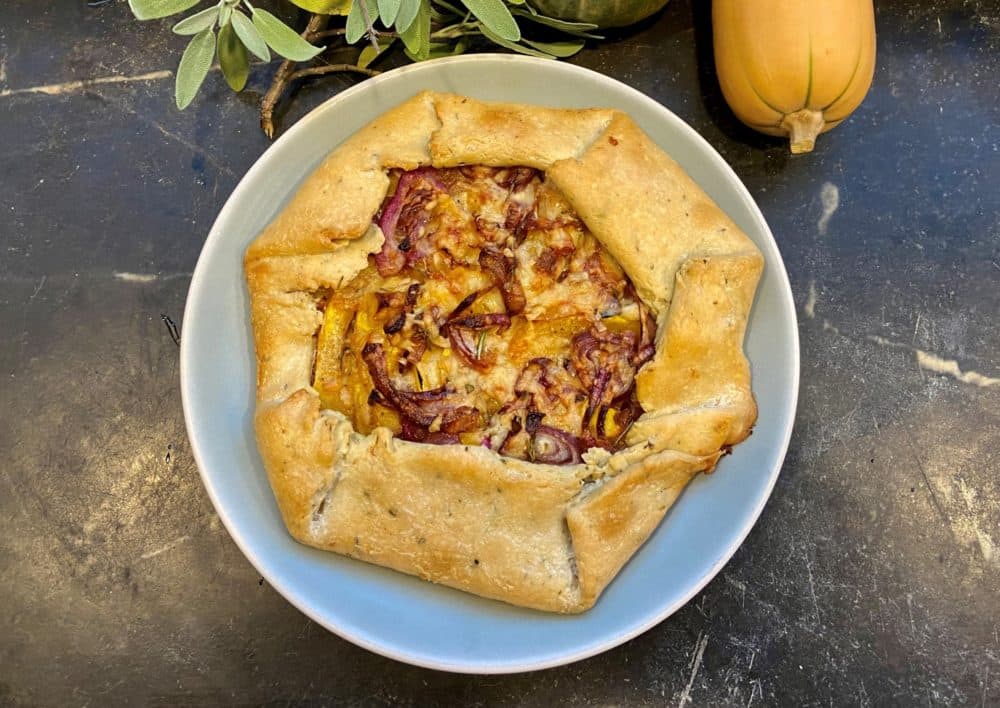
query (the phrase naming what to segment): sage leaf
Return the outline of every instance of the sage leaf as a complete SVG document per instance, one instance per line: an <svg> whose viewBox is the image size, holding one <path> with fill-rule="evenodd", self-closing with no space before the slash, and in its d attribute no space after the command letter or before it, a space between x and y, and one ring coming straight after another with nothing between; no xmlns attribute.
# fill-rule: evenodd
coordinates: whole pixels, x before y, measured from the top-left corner
<svg viewBox="0 0 1000 708"><path fill-rule="evenodd" d="M447 43L431 42L427 59L433 59L459 55L467 51L468 45L464 42L460 40L452 46Z"/></svg>
<svg viewBox="0 0 1000 708"><path fill-rule="evenodd" d="M342 15L347 15L351 6L351 0L290 0L296 5L306 10L315 14Z"/></svg>
<svg viewBox="0 0 1000 708"><path fill-rule="evenodd" d="M263 61L267 62L271 60L271 55L266 43L260 32L247 16L237 9L232 13L231 22L233 27L237 35L247 49Z"/></svg>
<svg viewBox="0 0 1000 708"><path fill-rule="evenodd" d="M219 26L221 27L229 24L233 13L233 6L227 4L223 4L220 9L219 14Z"/></svg>
<svg viewBox="0 0 1000 708"><path fill-rule="evenodd" d="M567 33L589 38L598 39L603 39L603 36L591 33L590 31L598 28L596 24L588 23L567 21L540 15L533 11L525 11L519 8L515 8L513 12L516 16L525 18L532 22L549 27Z"/></svg>
<svg viewBox="0 0 1000 708"><path fill-rule="evenodd" d="M253 11L253 23L269 47L281 56L294 61L306 61L313 58L323 51L326 47L317 47L310 44L297 33L268 11L256 8Z"/></svg>
<svg viewBox="0 0 1000 708"><path fill-rule="evenodd" d="M585 40L549 42L540 42L525 39L524 42L534 48L553 56L560 58L565 58L573 56L581 50L585 44Z"/></svg>
<svg viewBox="0 0 1000 708"><path fill-rule="evenodd" d="M494 34L510 42L518 42L521 38L521 33L516 21L505 3L501 0L461 0L464 4L480 22Z"/></svg>
<svg viewBox="0 0 1000 708"><path fill-rule="evenodd" d="M468 10L464 8L460 9L446 0L435 0L435 5L440 7L455 16L461 18L466 17L470 14Z"/></svg>
<svg viewBox="0 0 1000 708"><path fill-rule="evenodd" d="M208 73L211 66L216 47L214 31L209 28L194 36L186 48L181 58L177 71L175 87L175 98L177 107L182 110L191 103Z"/></svg>
<svg viewBox="0 0 1000 708"><path fill-rule="evenodd" d="M247 50L236 34L231 24L223 26L218 34L217 48L219 61L224 77L231 88L237 92L241 91L246 85L249 73L249 58Z"/></svg>
<svg viewBox="0 0 1000 708"><path fill-rule="evenodd" d="M372 45L368 44L363 48L356 63L359 68L366 68L372 64L377 58L381 56L392 46L395 38L390 38L388 42L384 43L380 43L378 51Z"/></svg>
<svg viewBox="0 0 1000 708"><path fill-rule="evenodd" d="M481 31L488 39L498 45L518 53L541 58L552 59L553 57L551 54L509 41L502 37L494 33L486 25L481 25Z"/></svg>
<svg viewBox="0 0 1000 708"><path fill-rule="evenodd" d="M391 27L395 21L401 6L401 0L377 0L379 14L385 27Z"/></svg>
<svg viewBox="0 0 1000 708"><path fill-rule="evenodd" d="M180 35L194 35L206 29L213 27L219 15L219 7L211 7L182 19L171 28L173 32Z"/></svg>
<svg viewBox="0 0 1000 708"><path fill-rule="evenodd" d="M129 0L129 6L134 16L139 20L148 20L166 17L186 10L196 5L201 0Z"/></svg>
<svg viewBox="0 0 1000 708"><path fill-rule="evenodd" d="M430 48L430 10L428 0L422 0L419 5L417 16L406 30L398 34L403 42L410 57L415 61L422 61L428 59Z"/></svg>
<svg viewBox="0 0 1000 708"><path fill-rule="evenodd" d="M395 26L396 32L402 34L408 30L419 13L422 5L422 0L402 0L396 17Z"/></svg>
<svg viewBox="0 0 1000 708"><path fill-rule="evenodd" d="M345 41L349 44L353 44L365 36L370 30L375 29L367 24L363 7L368 9L368 17L373 23L378 11L376 0L354 0L347 18L345 28Z"/></svg>

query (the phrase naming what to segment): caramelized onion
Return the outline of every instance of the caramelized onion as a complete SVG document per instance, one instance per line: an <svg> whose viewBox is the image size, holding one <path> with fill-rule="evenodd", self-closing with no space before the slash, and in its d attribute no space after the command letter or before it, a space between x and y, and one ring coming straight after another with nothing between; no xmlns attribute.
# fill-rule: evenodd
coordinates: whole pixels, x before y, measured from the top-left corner
<svg viewBox="0 0 1000 708"><path fill-rule="evenodd" d="M611 376L610 370L602 368L598 370L594 377L594 382L591 391L583 423L585 428L592 414L602 404Z"/></svg>
<svg viewBox="0 0 1000 708"><path fill-rule="evenodd" d="M410 309L416 305L420 290L421 287L419 283L412 283L408 288L406 294L405 303Z"/></svg>
<svg viewBox="0 0 1000 708"><path fill-rule="evenodd" d="M503 313L486 313L469 315L458 319L450 319L442 328L442 332L448 337L452 347L466 363L479 371L483 371L491 366L493 362L482 358L477 351L477 343L472 336L474 332L498 326L501 330L510 326L510 317ZM452 317L466 307L463 302L450 317Z"/></svg>
<svg viewBox="0 0 1000 708"><path fill-rule="evenodd" d="M414 205L409 204L411 195L417 193L418 200L417 205L420 213L412 212L419 219L424 211L422 206L432 194L434 190L446 191L446 187L441 181L433 168L422 168L404 173L400 176L394 195L385 203L377 222L385 238L381 251L373 257L381 275L386 276L398 274L407 262L412 243L408 242L404 248L399 247L406 238L406 233L400 239L396 229L405 207ZM432 189L419 191L414 188L422 182L428 184Z"/></svg>
<svg viewBox="0 0 1000 708"><path fill-rule="evenodd" d="M480 251L478 260L481 268L488 273L496 286L500 288L506 309L511 314L518 314L523 311L526 305L526 299L522 288L515 275L516 263L515 259L507 256L500 252L490 248L485 248Z"/></svg>
<svg viewBox="0 0 1000 708"><path fill-rule="evenodd" d="M454 309L448 316L448 322L455 318L471 306L480 294L477 292L473 292L465 297Z"/></svg>
<svg viewBox="0 0 1000 708"><path fill-rule="evenodd" d="M406 312L400 312L393 320L384 326L383 331L387 334L393 334L399 332L404 326L406 319Z"/></svg>
<svg viewBox="0 0 1000 708"><path fill-rule="evenodd" d="M497 184L508 189L512 192L519 191L529 184L539 173L534 168L526 167L513 167L505 170L498 175Z"/></svg>
<svg viewBox="0 0 1000 708"><path fill-rule="evenodd" d="M480 314L475 314L452 320L445 325L446 329L461 328L475 330L479 330L497 327L504 329L510 326L511 322L510 316L504 313L484 313Z"/></svg>
<svg viewBox="0 0 1000 708"><path fill-rule="evenodd" d="M656 324L654 319L648 308L643 304L641 300L637 300L638 307L640 315L640 335L634 359L634 364L637 369L652 357L655 352L654 342L656 331Z"/></svg>
<svg viewBox="0 0 1000 708"><path fill-rule="evenodd" d="M434 433L428 433L422 442L430 444L457 444L461 441L457 434L442 432L436 432Z"/></svg>
<svg viewBox="0 0 1000 708"><path fill-rule="evenodd" d="M637 338L632 331L614 332L598 328L578 334L573 340L572 364L579 379L587 389L591 390L590 403L591 413L599 405L608 405L614 399L628 391L632 386L635 374L634 358ZM608 380L602 381L606 375Z"/></svg>
<svg viewBox="0 0 1000 708"><path fill-rule="evenodd" d="M451 394L445 387L419 392L398 390L394 387L389 377L384 349L382 344L371 342L363 346L362 357L367 366L376 389L381 397L404 416L420 426L429 427L438 419L443 428L449 432L459 432L467 430L475 415L478 422L478 410L464 406L456 406L448 400Z"/></svg>
<svg viewBox="0 0 1000 708"><path fill-rule="evenodd" d="M532 461L550 464L571 464L580 462L581 458L577 438L561 430L549 426L539 425L532 438L530 453Z"/></svg>

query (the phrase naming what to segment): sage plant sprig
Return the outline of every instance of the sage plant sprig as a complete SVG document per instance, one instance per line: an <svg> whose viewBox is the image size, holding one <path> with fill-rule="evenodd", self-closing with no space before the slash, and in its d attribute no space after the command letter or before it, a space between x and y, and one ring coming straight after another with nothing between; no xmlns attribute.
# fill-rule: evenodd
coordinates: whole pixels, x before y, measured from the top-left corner
<svg viewBox="0 0 1000 708"><path fill-rule="evenodd" d="M523 54L551 58L569 57L580 50L588 38L600 38L593 33L595 25L561 20L539 14L527 0L287 0L317 16L345 16L343 28L318 32L307 30L304 37L271 12L254 6L249 0L219 0L214 5L197 9L173 25L173 33L191 37L180 59L176 75L175 96L177 107L183 110L194 100L216 57L228 85L237 92L246 87L252 55L267 63L273 53L287 60L279 72L281 81L339 70L371 75L370 65L398 42L408 59L418 61L463 53L480 40ZM324 65L294 72L294 64L311 61L327 48L313 43L317 36L338 38L352 46L367 39L354 65ZM129 0L130 9L138 20L158 19L195 9L203 0ZM557 35L556 40L529 39L522 31L522 27ZM271 88L268 95L280 95L284 85ZM273 105L267 108L267 121L262 120L267 132ZM311 21L310 29L319 25Z"/></svg>

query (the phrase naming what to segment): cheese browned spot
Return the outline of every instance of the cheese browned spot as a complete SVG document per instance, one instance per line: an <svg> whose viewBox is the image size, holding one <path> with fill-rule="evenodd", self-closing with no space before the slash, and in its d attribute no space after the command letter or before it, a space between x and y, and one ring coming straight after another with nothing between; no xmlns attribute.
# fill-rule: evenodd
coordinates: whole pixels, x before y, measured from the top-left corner
<svg viewBox="0 0 1000 708"><path fill-rule="evenodd" d="M652 353L654 323L623 271L539 170L526 167L499 168L473 166L448 169L423 168L391 174L391 191L375 218L385 242L366 268L350 282L324 296L318 305L325 312L317 344L314 384L323 406L341 411L362 434L382 425L404 439L421 442L479 444L509 456L556 464L579 462L581 453L592 446L619 449L629 424L642 412L634 396L634 375Z"/></svg>

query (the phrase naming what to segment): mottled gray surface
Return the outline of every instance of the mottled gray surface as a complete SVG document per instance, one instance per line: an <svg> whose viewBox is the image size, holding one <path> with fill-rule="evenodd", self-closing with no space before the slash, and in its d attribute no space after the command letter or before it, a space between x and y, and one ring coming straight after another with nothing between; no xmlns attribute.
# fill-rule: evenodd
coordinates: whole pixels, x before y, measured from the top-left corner
<svg viewBox="0 0 1000 708"><path fill-rule="evenodd" d="M239 178L268 144L256 125L258 101L276 65L255 68L247 93L232 97L216 72L191 110L175 112L169 77L81 86L69 82L172 70L183 43L163 23L135 24L121 0L102 5L9 0L0 11L0 180L0 403L0 704L223 703L681 705L1000 705L1000 385L983 386L934 370L934 361L955 360L959 371L1000 379L1000 6L987 1L880 2L878 68L872 93L853 119L820 140L814 155L791 158L782 144L739 127L723 103L712 73L707 4L675 1L658 17L573 59L646 91L695 126L738 171L768 218L787 263L801 318L802 384L797 424L785 468L760 522L723 572L677 615L621 648L565 668L508 677L455 676L409 667L353 647L303 617L258 577L222 528L201 486L185 437L178 388L178 354L160 314L180 320L189 277L210 224ZM287 125L350 82L335 76L308 86L282 120Z"/></svg>

